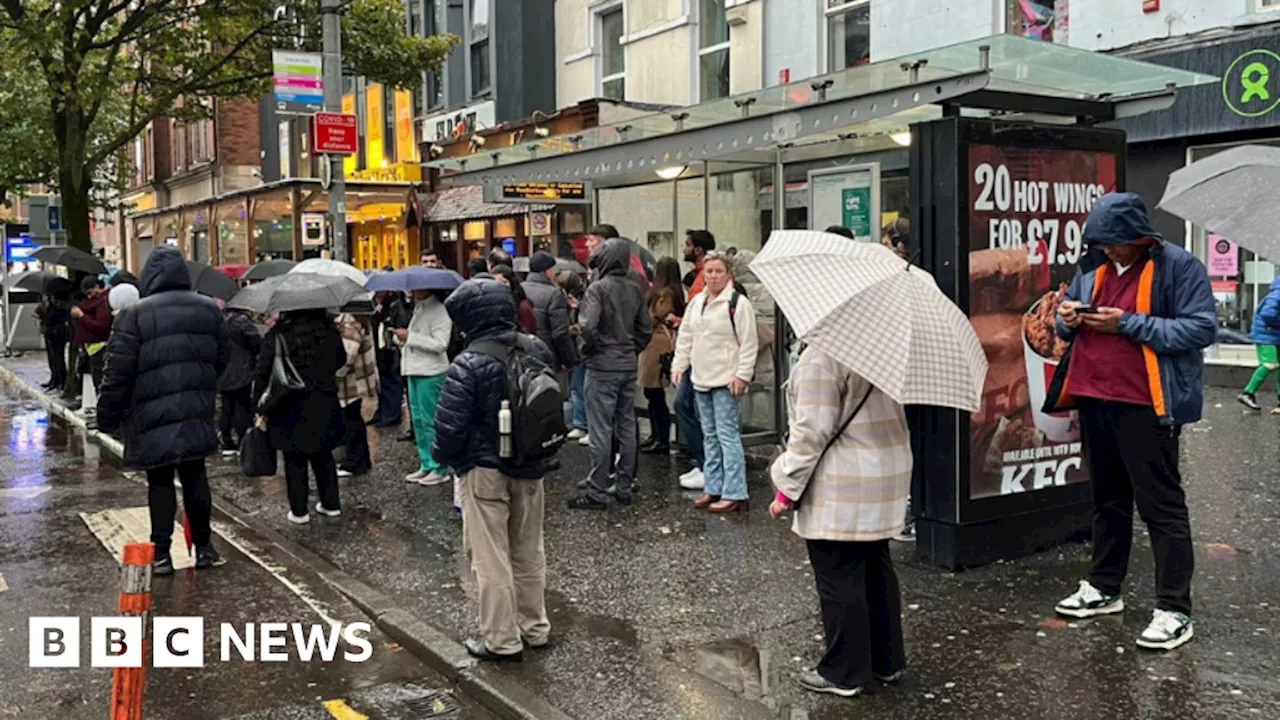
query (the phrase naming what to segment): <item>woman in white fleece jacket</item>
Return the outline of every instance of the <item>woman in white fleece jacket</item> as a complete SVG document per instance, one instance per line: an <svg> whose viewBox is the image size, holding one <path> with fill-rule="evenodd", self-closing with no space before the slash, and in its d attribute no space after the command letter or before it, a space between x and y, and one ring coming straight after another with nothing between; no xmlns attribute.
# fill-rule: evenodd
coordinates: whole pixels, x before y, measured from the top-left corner
<svg viewBox="0 0 1280 720"><path fill-rule="evenodd" d="M409 328L396 330L397 338L403 346L401 372L407 381L413 426L420 459L420 468L406 476L406 481L428 486L449 482L448 471L432 458L431 449L434 439L434 416L449 365L447 352L452 330L452 323L441 299L428 289L413 292L415 304Z"/></svg>
<svg viewBox="0 0 1280 720"><path fill-rule="evenodd" d="M681 324L672 368L673 384L678 387L685 372L690 372L699 417L703 433L706 458L703 468L705 479L705 493L695 501L695 507L717 513L749 510L745 468L745 456L741 438L741 399L753 378L758 346L756 318L749 299L735 290L728 259L718 253L707 255L702 268L706 288L689 301Z"/></svg>

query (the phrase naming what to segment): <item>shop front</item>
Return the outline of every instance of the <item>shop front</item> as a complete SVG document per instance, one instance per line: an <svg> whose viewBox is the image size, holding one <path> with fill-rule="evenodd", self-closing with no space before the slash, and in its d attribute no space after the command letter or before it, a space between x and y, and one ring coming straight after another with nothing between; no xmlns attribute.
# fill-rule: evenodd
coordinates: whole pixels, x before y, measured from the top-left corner
<svg viewBox="0 0 1280 720"><path fill-rule="evenodd" d="M1163 194L1169 174L1186 165L1242 144L1280 145L1280 26L1273 23L1220 36L1170 42L1131 54L1146 62L1217 76L1218 82L1187 89L1173 108L1116 123L1127 132L1130 141L1129 186L1154 206ZM1213 284L1219 324L1219 343L1208 352L1210 364L1253 366L1256 361L1253 347L1247 343L1254 311L1276 276L1276 264L1201 228L1159 211L1152 219L1167 240L1183 244L1207 265Z"/></svg>
<svg viewBox="0 0 1280 720"><path fill-rule="evenodd" d="M1071 417L1043 416L1036 401L1057 354L1056 345L1025 328L1044 309L1043 296L1074 274L1082 250L1082 222L1099 193L1124 187L1126 148L1123 132L1095 129L1094 124L1174 105L1176 91L1214 81L1211 77L1004 35L933 50L926 55L881 62L668 114L638 117L626 128L604 126L583 134L576 152L539 147L535 161L497 153L431 163L455 186L570 181L593 183L598 221L609 222L659 255L680 256L685 228L708 228L723 249L758 250L771 230L840 225L861 241L878 242L882 226L897 219L912 220L907 245L916 261L971 318L991 364L981 408L974 414L930 407L910 407L916 463L912 492L923 559L953 569L1047 548L1086 531L1088 495L1076 426ZM775 340L756 365L756 380L744 407L743 439L750 444L776 443L787 427L783 398L794 342L784 316L761 294L751 300L768 314ZM1053 116L1060 124L1033 123L1027 116ZM995 254L1005 258L986 271Z"/></svg>

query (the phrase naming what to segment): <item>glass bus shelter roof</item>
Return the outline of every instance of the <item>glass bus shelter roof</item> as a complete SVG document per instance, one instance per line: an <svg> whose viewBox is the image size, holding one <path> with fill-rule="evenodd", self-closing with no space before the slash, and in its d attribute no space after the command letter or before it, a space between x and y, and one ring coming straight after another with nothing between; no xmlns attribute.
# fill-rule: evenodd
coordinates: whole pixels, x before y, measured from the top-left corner
<svg viewBox="0 0 1280 720"><path fill-rule="evenodd" d="M1097 53L1006 34L956 44L741 95L636 117L621 125L591 128L575 136L557 136L526 144L426 163L463 182L489 181L500 167L505 177L536 175L537 168L568 154L591 155L591 151L671 137L673 147L681 144L674 136L717 126L731 133L734 123L821 107L847 100L901 91L907 88L980 77L972 90L998 91L1023 97L1027 111L1034 111L1037 98L1091 101L1113 104L1216 81L1215 77L1102 53ZM897 101L871 106L821 128L822 135L898 114L897 126L936 115L936 109L920 112L931 105L928 93L913 95L917 102L900 108ZM771 138L767 132L754 150L770 149L783 139L780 132ZM963 107L963 94L951 101ZM885 122L875 123L883 131Z"/></svg>

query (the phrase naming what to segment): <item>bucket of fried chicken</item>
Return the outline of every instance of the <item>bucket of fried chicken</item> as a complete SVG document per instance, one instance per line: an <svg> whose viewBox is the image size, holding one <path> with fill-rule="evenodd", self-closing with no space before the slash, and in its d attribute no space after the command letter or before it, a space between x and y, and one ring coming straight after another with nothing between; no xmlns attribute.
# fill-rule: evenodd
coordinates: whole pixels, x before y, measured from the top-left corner
<svg viewBox="0 0 1280 720"><path fill-rule="evenodd" d="M1059 443L1080 441L1080 430L1074 412L1050 413L1043 412L1048 388L1069 345L1067 341L1058 336L1056 322L1057 312L1068 285L1064 283L1057 288L1046 293L1034 303L1023 317L1023 328L1024 356L1034 425L1050 442Z"/></svg>

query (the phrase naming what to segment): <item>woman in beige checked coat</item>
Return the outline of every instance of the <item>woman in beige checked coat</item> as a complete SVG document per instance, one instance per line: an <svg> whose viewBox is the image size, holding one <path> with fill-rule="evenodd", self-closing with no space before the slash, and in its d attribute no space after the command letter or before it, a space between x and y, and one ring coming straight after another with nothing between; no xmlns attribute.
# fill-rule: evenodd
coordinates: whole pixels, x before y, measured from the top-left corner
<svg viewBox="0 0 1280 720"><path fill-rule="evenodd" d="M816 670L800 677L801 686L812 691L852 698L874 679L890 683L900 678L905 668L899 583L889 553L889 542L903 527L913 461L904 409L900 404L816 348L805 349L789 380L789 437L786 448L771 467L772 481L779 494L769 510L774 518L794 507L793 531L806 540L817 586L827 650Z"/></svg>

